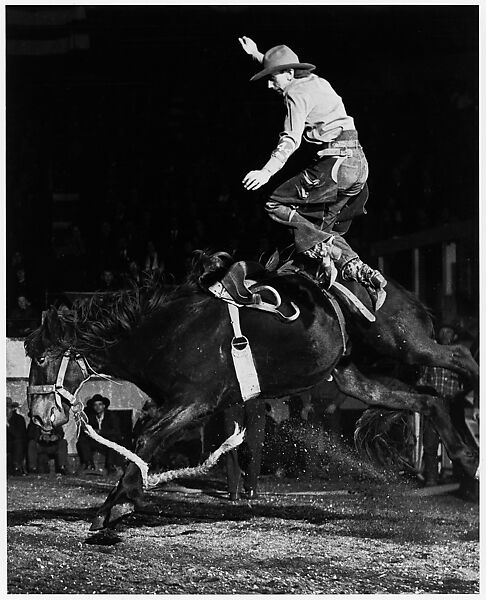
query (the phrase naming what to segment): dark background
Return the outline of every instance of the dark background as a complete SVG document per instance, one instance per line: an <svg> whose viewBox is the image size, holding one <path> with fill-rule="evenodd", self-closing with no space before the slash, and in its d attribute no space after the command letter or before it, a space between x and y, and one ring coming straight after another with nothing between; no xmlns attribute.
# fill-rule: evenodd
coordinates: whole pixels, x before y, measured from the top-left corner
<svg viewBox="0 0 486 600"><path fill-rule="evenodd" d="M351 240L365 256L371 242L478 216L478 6L179 6L87 6L73 19L59 24L59 12L73 7L8 7L6 8L7 66L7 260L20 251L29 281L31 299L41 308L46 304L46 291L97 289L103 268L121 272L120 246L126 245L131 258L143 268L147 241L152 240L169 271L180 277L192 249L205 246L232 250L249 258L288 241L285 232L272 224L262 211L263 194L243 192L240 181L248 170L262 167L274 146L284 118L281 99L265 89L265 83L249 83L249 78L260 66L243 52L236 38L244 34L255 39L261 51L283 42L296 51L300 59L317 65L316 73L330 81L353 116L370 164L369 215L352 225ZM83 39L81 46L45 55L46 42L55 44L62 40ZM111 233L101 241L103 221L110 224ZM176 245L170 243L171 230L182 232ZM288 164L287 175L298 165L298 155ZM100 248L111 245L114 253L101 256ZM72 240L81 237L83 250Z"/></svg>

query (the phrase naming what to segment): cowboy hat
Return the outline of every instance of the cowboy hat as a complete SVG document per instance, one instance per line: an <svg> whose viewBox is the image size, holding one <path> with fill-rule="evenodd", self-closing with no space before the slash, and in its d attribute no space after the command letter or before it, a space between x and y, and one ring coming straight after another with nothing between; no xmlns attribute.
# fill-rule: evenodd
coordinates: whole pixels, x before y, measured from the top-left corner
<svg viewBox="0 0 486 600"><path fill-rule="evenodd" d="M19 408L19 406L20 406L18 402L14 402L11 397L6 396L8 397L6 399L7 403L7 407L15 409L15 408Z"/></svg>
<svg viewBox="0 0 486 600"><path fill-rule="evenodd" d="M287 46L283 45L279 45L268 50L265 54L263 60L263 69L252 77L249 81L255 81L276 72L288 69L300 69L313 70L317 67L309 63L300 63L296 54Z"/></svg>
<svg viewBox="0 0 486 600"><path fill-rule="evenodd" d="M105 408L108 408L110 404L110 400L107 398L99 394L95 394L94 396L87 401L87 408L93 408L94 403L98 401L102 402L105 406Z"/></svg>

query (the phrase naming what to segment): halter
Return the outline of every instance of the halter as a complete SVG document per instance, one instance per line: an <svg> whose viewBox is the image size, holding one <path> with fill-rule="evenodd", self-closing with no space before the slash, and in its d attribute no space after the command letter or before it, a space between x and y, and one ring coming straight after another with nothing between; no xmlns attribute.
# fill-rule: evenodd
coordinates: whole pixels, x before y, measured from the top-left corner
<svg viewBox="0 0 486 600"><path fill-rule="evenodd" d="M77 353L73 355L72 349L69 349L64 352L60 365L55 384L32 385L28 386L27 392L28 396L37 395L45 395L54 393L56 404L59 410L62 410L62 401L61 397L65 399L73 410L77 403L76 398L76 394L83 383L90 377L88 365L87 361L82 355ZM83 379L73 394L64 388L64 380L68 365L73 357L80 368L83 375Z"/></svg>

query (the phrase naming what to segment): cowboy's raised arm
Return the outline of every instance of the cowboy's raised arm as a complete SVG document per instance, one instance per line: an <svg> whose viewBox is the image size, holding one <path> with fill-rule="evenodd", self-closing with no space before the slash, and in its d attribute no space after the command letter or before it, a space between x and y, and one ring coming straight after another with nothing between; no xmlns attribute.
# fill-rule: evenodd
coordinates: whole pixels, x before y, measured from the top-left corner
<svg viewBox="0 0 486 600"><path fill-rule="evenodd" d="M246 36L242 36L242 37L238 39L244 51L251 56L256 60L262 64L264 55L264 54L259 51L255 42L250 38Z"/></svg>

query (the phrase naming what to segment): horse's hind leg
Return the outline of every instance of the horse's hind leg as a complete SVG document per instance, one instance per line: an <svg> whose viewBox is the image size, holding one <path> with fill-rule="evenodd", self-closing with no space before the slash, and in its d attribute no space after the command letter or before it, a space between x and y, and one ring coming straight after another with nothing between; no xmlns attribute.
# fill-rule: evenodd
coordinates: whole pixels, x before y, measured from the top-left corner
<svg viewBox="0 0 486 600"><path fill-rule="evenodd" d="M428 395L396 390L390 390L380 383L368 379L352 364L338 366L334 371L334 376L337 386L343 393L356 398L370 405L376 405L396 409L408 410L421 413L428 416L441 439L452 461L461 466L467 476L475 477L478 467L478 456L465 444L457 431L453 426L448 412L436 398Z"/></svg>
<svg viewBox="0 0 486 600"><path fill-rule="evenodd" d="M169 410L144 432L140 435L135 453L148 463L157 448L169 445L181 430L208 412L205 405L191 402L190 406L180 406ZM143 491L141 474L139 469L134 463L130 462L118 483L111 491L104 503L99 509L92 523L91 531L102 529L133 510L133 506L140 509L143 505ZM128 507L121 506L128 503Z"/></svg>
<svg viewBox="0 0 486 600"><path fill-rule="evenodd" d="M461 345L445 345L439 344L428 338L423 338L415 344L408 346L404 354L404 360L409 364L415 364L431 366L439 366L457 372L470 378L472 385L476 384L479 376L479 369L478 365L472 356L468 348Z"/></svg>

